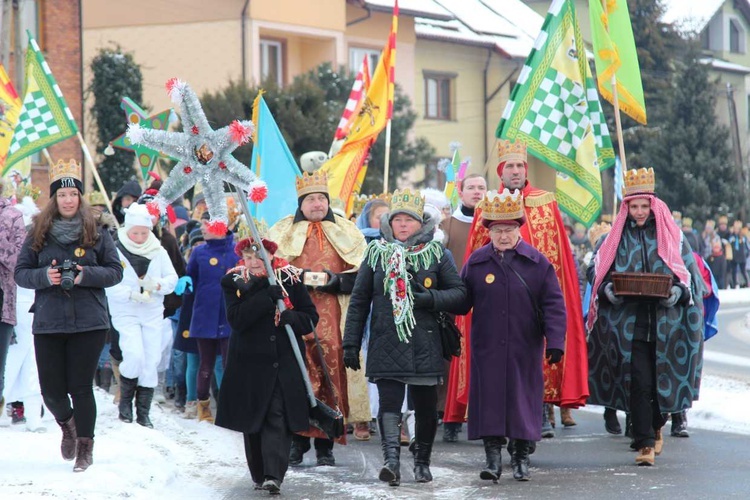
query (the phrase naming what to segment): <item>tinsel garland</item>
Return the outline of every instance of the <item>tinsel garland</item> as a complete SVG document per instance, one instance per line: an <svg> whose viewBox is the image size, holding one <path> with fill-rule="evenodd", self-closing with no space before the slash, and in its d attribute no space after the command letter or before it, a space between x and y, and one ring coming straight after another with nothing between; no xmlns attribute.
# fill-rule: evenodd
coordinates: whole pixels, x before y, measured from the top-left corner
<svg viewBox="0 0 750 500"><path fill-rule="evenodd" d="M406 267L411 267L416 272L422 269L427 269L442 258L444 248L437 241L431 241L425 244L408 247L381 239L371 242L366 249L364 260L375 271L379 264L385 274L384 283L384 293L389 295L393 306L393 314L397 332L400 341L408 343L412 335L412 331L416 323L413 312L413 296L411 286L411 276Z"/></svg>
<svg viewBox="0 0 750 500"><path fill-rule="evenodd" d="M249 140L253 131L252 121L236 121L218 130L213 130L210 126L197 96L187 83L174 78L167 81L167 90L173 102L180 104L183 129L181 133L142 128L137 124L131 124L126 134L131 143L143 145L178 159L177 163L149 207L152 213L164 213L168 205L197 183L202 183L207 208L211 216L208 225L209 231L222 235L226 233L229 220L224 190L224 181L248 192L253 202L261 202L268 190L249 168L234 158L231 153L239 146Z"/></svg>

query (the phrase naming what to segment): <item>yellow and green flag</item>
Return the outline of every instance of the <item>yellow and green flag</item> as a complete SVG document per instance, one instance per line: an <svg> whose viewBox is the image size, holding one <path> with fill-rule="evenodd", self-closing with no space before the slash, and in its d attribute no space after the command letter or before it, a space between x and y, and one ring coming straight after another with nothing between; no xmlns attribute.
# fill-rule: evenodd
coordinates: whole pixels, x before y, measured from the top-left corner
<svg viewBox="0 0 750 500"><path fill-rule="evenodd" d="M527 145L527 151L541 160L558 172L556 182L556 198L561 209L588 227L596 220L601 210L602 199L601 171L614 165L614 153L610 136L587 59L572 0L554 0L550 8L539 35L521 71L497 129L496 136L501 139L523 140Z"/></svg>
<svg viewBox="0 0 750 500"><path fill-rule="evenodd" d="M626 0L606 0L606 13L600 0L589 0L589 8L599 92L608 101L614 104L612 81L616 76L619 109L638 122L645 125L647 121L645 104L639 65L631 23Z"/></svg>

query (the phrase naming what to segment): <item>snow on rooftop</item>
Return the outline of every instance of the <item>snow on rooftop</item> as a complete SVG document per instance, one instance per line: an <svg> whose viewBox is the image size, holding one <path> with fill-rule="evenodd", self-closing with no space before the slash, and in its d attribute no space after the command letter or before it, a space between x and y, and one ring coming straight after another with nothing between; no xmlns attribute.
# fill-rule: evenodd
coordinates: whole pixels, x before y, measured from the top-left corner
<svg viewBox="0 0 750 500"><path fill-rule="evenodd" d="M749 67L721 60L710 58L704 58L699 61L702 63L707 64L716 69L747 74L750 74L750 69Z"/></svg>
<svg viewBox="0 0 750 500"><path fill-rule="evenodd" d="M435 0L452 13L463 23L476 33L493 35L510 36L518 36L519 32L519 28L505 18L500 16L486 6L483 2L476 0Z"/></svg>
<svg viewBox="0 0 750 500"><path fill-rule="evenodd" d="M505 18L511 22L533 40L538 36L546 16L541 15L533 9L520 0L481 0L479 1L499 15Z"/></svg>
<svg viewBox="0 0 750 500"><path fill-rule="evenodd" d="M667 23L674 23L680 28L686 31L694 31L698 32L702 31L721 7L726 0L662 0L665 11L662 20Z"/></svg>
<svg viewBox="0 0 750 500"><path fill-rule="evenodd" d="M452 14L433 0L399 0L399 9L404 13L426 17L441 19L449 19L453 17ZM394 7L395 0L365 0L366 6L381 10L390 10Z"/></svg>

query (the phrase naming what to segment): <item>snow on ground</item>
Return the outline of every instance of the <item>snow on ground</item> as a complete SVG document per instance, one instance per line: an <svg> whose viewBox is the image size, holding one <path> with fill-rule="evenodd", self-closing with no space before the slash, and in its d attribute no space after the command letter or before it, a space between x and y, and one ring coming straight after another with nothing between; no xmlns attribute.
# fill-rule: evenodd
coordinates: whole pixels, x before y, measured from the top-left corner
<svg viewBox="0 0 750 500"><path fill-rule="evenodd" d="M738 306L743 305L750 306L750 288L742 288L738 289L731 289L719 290L719 299L722 307L729 306Z"/></svg>
<svg viewBox="0 0 750 500"><path fill-rule="evenodd" d="M53 418L47 413L43 420L47 430L44 434L27 432L24 425L12 425L4 410L0 423L0 446L3 456L0 479L3 498L45 499L64 498L88 499L123 498L137 499L170 498L221 498L218 490L241 479L247 472L241 435L206 423L185 420L170 411L153 404L151 415L155 430L147 429L135 423L126 424L118 420L116 406L112 404L112 396L96 388L98 412L92 469L83 473L72 473L73 462L66 462L61 457L59 449L61 433Z"/></svg>

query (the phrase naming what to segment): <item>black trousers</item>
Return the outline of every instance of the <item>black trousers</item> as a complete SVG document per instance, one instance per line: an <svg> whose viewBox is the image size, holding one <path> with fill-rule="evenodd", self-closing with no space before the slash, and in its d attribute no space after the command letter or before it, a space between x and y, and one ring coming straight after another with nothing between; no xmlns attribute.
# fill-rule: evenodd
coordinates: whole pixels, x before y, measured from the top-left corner
<svg viewBox="0 0 750 500"><path fill-rule="evenodd" d="M636 449L647 447L653 447L655 442L655 431L662 428L665 422L660 410L656 388L656 343L634 340L632 344L630 403L632 430Z"/></svg>
<svg viewBox="0 0 750 500"><path fill-rule="evenodd" d="M270 478L282 481L288 468L289 462L289 455L292 439L292 434L287 424L282 391L280 385L277 383L273 392L268 410L260 432L251 434L244 433L245 454L253 482L260 485L265 479Z"/></svg>
<svg viewBox="0 0 750 500"><path fill-rule="evenodd" d="M385 379L381 379L376 382L379 395L379 414L388 413L401 413L406 388L406 384L393 380ZM433 386L409 385L410 404L412 402L415 413L415 418L437 416L437 406L438 392L437 385Z"/></svg>
<svg viewBox="0 0 750 500"><path fill-rule="evenodd" d="M75 419L77 433L79 437L93 438L97 412L93 391L93 382L99 358L105 343L106 330L67 334L34 334L34 343L41 391L45 405L59 422L67 421L73 415Z"/></svg>

